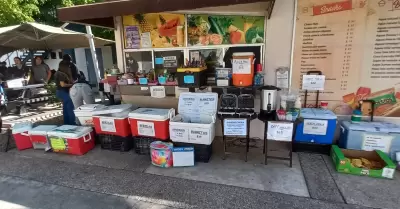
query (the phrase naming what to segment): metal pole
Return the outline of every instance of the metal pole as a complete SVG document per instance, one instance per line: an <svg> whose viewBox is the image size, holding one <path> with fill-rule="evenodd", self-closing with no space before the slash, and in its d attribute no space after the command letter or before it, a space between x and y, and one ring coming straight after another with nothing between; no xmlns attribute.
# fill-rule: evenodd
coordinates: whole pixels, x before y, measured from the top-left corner
<svg viewBox="0 0 400 209"><path fill-rule="evenodd" d="M99 83L101 79L100 72L98 62L96 54L96 51L93 36L91 28L92 27L87 25L86 28L87 36L89 41L91 56L92 54L92 59L94 67L94 69L96 73L98 78L97 79ZM103 92L99 91L102 103L103 102L105 101L105 100Z"/></svg>

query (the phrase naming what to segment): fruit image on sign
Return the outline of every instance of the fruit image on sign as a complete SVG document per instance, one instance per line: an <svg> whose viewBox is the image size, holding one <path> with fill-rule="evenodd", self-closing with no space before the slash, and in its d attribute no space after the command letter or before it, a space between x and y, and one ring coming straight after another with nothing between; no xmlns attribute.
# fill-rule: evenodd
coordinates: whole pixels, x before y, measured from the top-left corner
<svg viewBox="0 0 400 209"><path fill-rule="evenodd" d="M134 26L139 27L139 33L142 37L142 34L149 34L151 40L140 40L140 48L146 48L150 47L155 48L176 47L180 47L185 46L184 39L185 30L184 28L185 22L185 18L183 14L156 13L151 13L147 14L138 14L126 16L123 17L123 23L125 30L125 48L132 48L130 44L132 41L129 40L131 31ZM142 43L145 41L147 43Z"/></svg>
<svg viewBox="0 0 400 209"><path fill-rule="evenodd" d="M236 44L249 44L264 43L264 17L236 16L195 15L194 15L188 15L188 46L207 45Z"/></svg>

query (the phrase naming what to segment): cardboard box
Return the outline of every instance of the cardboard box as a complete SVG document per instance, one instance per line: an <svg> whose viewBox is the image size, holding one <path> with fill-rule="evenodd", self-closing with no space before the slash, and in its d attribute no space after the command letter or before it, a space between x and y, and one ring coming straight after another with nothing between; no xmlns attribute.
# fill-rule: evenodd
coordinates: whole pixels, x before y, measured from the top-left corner
<svg viewBox="0 0 400 209"><path fill-rule="evenodd" d="M396 166L388 156L388 155L379 150L371 151L354 150L344 149L340 149L337 145L333 145L331 149L331 157L333 160L335 167L338 172L343 173L358 175L368 176L378 178L384 178L393 179L396 167ZM363 158L374 161L380 162L384 166L380 169L370 169L354 167L351 163L351 159L355 158Z"/></svg>

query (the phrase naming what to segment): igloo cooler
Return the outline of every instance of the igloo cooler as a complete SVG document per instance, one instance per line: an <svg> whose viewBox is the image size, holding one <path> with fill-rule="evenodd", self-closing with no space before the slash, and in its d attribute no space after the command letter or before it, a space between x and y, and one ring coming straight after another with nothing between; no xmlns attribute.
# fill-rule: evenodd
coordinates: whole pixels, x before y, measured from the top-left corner
<svg viewBox="0 0 400 209"><path fill-rule="evenodd" d="M400 126L398 125L386 122L359 122L343 121L340 126L340 134L339 145L341 148L350 149L370 151L377 150L384 152L389 155L392 160L396 160L396 153L400 151Z"/></svg>
<svg viewBox="0 0 400 209"><path fill-rule="evenodd" d="M299 142L312 143L327 145L332 144L334 137L335 131L336 129L337 117L332 111L324 109L314 108L303 108L300 112L300 117L304 118L304 121L298 125L296 130L295 141Z"/></svg>
<svg viewBox="0 0 400 209"><path fill-rule="evenodd" d="M106 108L106 106L101 104L86 104L84 105L83 105L74 110L75 115L78 119L80 123L80 125L87 126L93 126L93 113L94 111L98 111Z"/></svg>
<svg viewBox="0 0 400 209"><path fill-rule="evenodd" d="M75 155L84 155L95 147L93 127L83 126L64 125L52 130L48 132L48 136L51 147L53 152L57 152Z"/></svg>
<svg viewBox="0 0 400 209"><path fill-rule="evenodd" d="M18 123L13 126L12 131L13 136L18 150L22 150L29 149L33 147L32 143L30 139L29 132L32 128L33 124L30 122L21 122L23 123Z"/></svg>
<svg viewBox="0 0 400 209"><path fill-rule="evenodd" d="M128 116L131 111L138 108L128 104L118 105L108 106L107 108L93 112L93 119L95 130L97 134L106 134L124 137L131 136L131 130L129 124Z"/></svg>
<svg viewBox="0 0 400 209"><path fill-rule="evenodd" d="M146 136L156 138L161 140L165 140L169 139L169 122L172 117L175 116L175 111L176 110L172 109L144 108L140 108L129 113L129 121L133 137L134 136Z"/></svg>
<svg viewBox="0 0 400 209"><path fill-rule="evenodd" d="M30 139L33 145L33 148L36 149L42 149L47 150L51 149L51 147L48 141L48 137L47 134L50 130L51 131L58 127L55 125L40 125L30 130L29 133Z"/></svg>
<svg viewBox="0 0 400 209"><path fill-rule="evenodd" d="M196 93L186 92L180 94L178 108L179 114L173 118L170 122L170 137L173 142L182 142L186 143L195 144L211 145L215 137L215 126L216 116L218 101L218 93Z"/></svg>

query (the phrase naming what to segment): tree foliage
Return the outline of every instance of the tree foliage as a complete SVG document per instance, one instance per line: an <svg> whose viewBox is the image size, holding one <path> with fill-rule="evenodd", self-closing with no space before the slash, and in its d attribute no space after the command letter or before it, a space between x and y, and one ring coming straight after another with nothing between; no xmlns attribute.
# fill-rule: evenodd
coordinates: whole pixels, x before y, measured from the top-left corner
<svg viewBox="0 0 400 209"><path fill-rule="evenodd" d="M103 0L0 0L0 27L2 27L19 24L25 22L35 21L38 22L58 27L64 23L58 21L57 16L57 8L78 5L93 3L97 2L101 2ZM114 35L113 31L101 28L93 28L94 35L104 38L110 39L114 40Z"/></svg>

